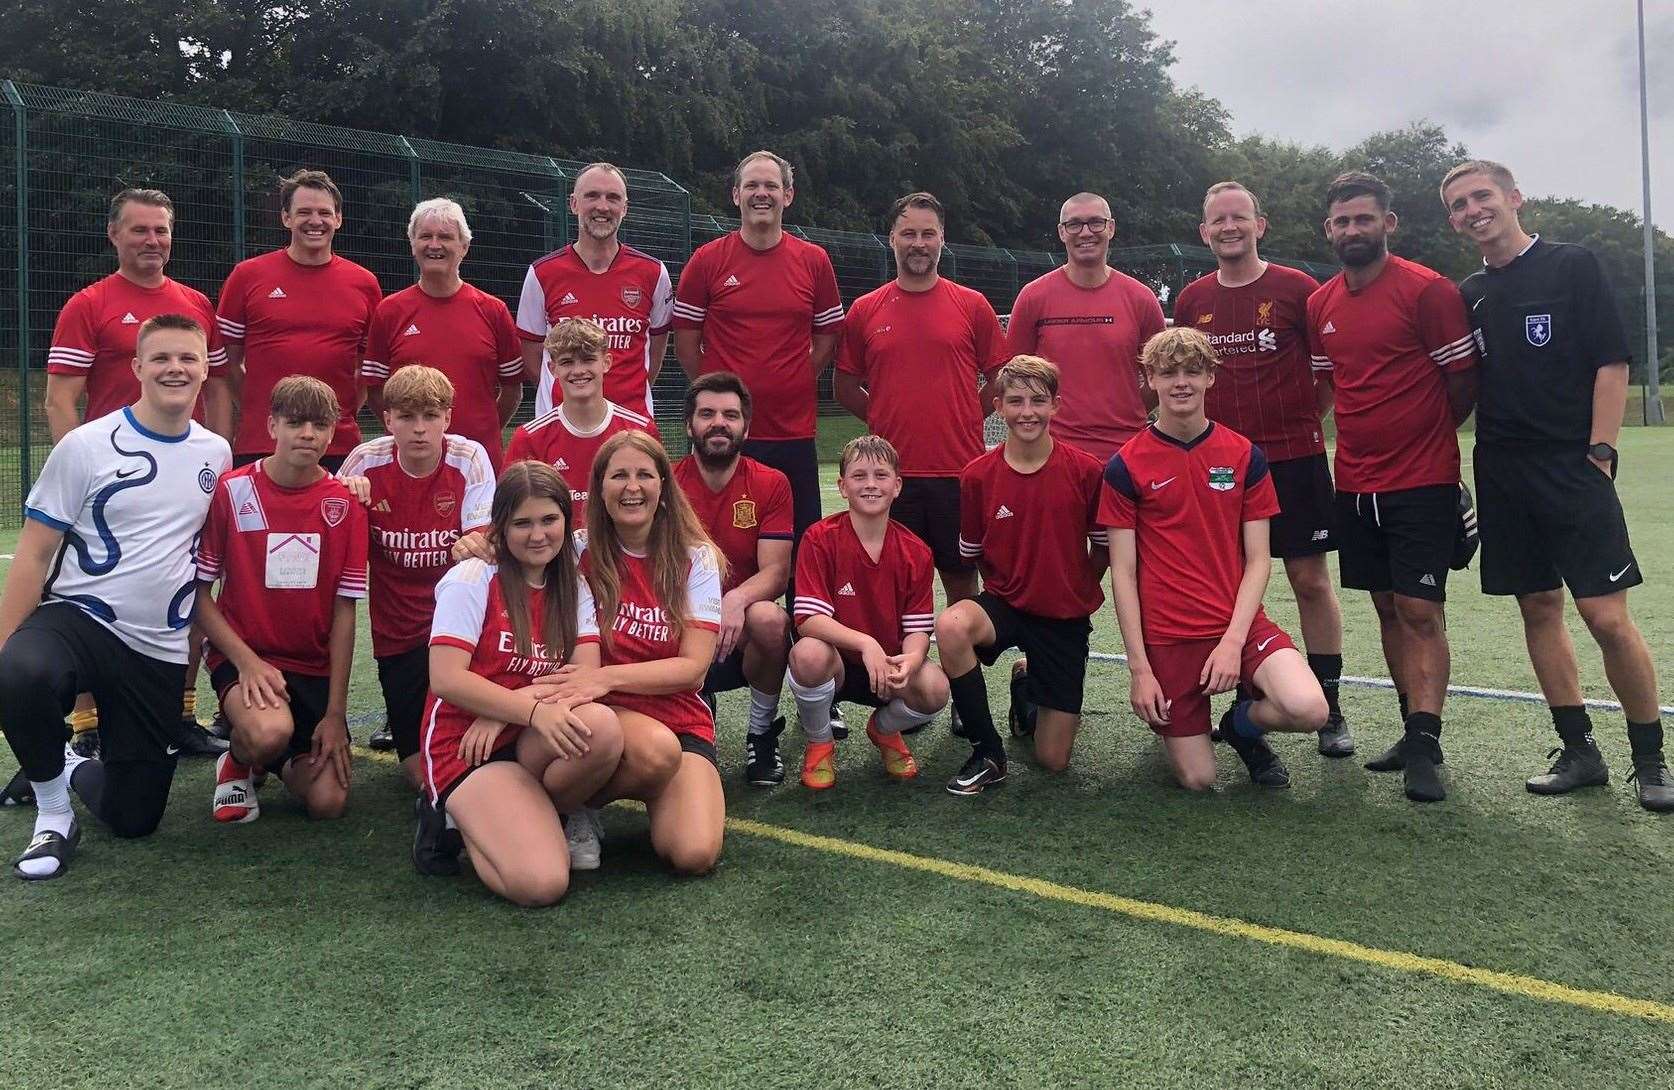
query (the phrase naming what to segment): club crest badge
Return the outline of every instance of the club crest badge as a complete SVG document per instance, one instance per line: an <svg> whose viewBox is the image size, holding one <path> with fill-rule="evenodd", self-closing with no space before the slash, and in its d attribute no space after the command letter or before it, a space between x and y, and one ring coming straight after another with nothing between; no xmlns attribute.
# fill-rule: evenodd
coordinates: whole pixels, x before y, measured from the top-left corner
<svg viewBox="0 0 1674 1090"><path fill-rule="evenodd" d="M1526 315L1525 322L1525 333L1528 343L1535 347L1543 347L1549 343L1552 337L1552 322L1550 314Z"/></svg>
<svg viewBox="0 0 1674 1090"><path fill-rule="evenodd" d="M1229 466L1211 466L1208 471L1208 485L1212 490L1221 491L1231 491L1235 486L1236 481L1234 468Z"/></svg>
<svg viewBox="0 0 1674 1090"><path fill-rule="evenodd" d="M732 524L735 529L749 529L758 526L757 507L755 501L742 499L734 502L732 510Z"/></svg>
<svg viewBox="0 0 1674 1090"><path fill-rule="evenodd" d="M433 505L438 515L444 518L451 517L457 507L457 497L452 491L443 489L436 492L433 497Z"/></svg>
<svg viewBox="0 0 1674 1090"><path fill-rule="evenodd" d="M335 528L343 522L349 511L349 504L347 500L340 497L329 497L322 500L321 505L321 513L328 526Z"/></svg>
<svg viewBox="0 0 1674 1090"><path fill-rule="evenodd" d="M1255 321L1258 326L1269 327L1273 325L1273 316L1274 302L1270 300L1264 300L1258 304Z"/></svg>
<svg viewBox="0 0 1674 1090"><path fill-rule="evenodd" d="M629 308L638 309L642 300L642 290L637 287L623 287L620 292L621 301Z"/></svg>

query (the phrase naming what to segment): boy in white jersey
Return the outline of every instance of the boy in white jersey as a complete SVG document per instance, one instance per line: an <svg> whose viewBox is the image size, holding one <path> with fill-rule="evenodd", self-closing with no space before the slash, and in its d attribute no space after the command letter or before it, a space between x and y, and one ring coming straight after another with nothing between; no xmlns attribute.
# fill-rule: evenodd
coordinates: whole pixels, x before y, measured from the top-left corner
<svg viewBox="0 0 1674 1090"><path fill-rule="evenodd" d="M190 419L209 364L203 327L182 315L159 315L141 326L133 367L141 389L137 403L75 428L54 448L27 500L25 523L0 601L0 725L35 793L38 809L32 841L14 865L14 875L33 882L63 875L81 834L68 794L72 783L88 808L119 837L139 837L154 832L166 804L178 750L176 735L196 586L192 553L219 476L232 462L227 442ZM103 707L103 759L67 760L61 719L84 690Z"/></svg>

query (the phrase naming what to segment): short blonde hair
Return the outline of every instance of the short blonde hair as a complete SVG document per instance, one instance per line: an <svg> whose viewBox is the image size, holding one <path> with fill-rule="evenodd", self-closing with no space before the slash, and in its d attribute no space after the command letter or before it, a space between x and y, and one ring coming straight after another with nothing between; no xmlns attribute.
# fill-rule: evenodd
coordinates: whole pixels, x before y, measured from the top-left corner
<svg viewBox="0 0 1674 1090"><path fill-rule="evenodd" d="M452 224L458 232L462 241L468 246L472 239L472 233L461 204L449 198L439 197L426 200L417 204L410 215L407 232L410 243L415 240L420 225L423 220L433 217Z"/></svg>
<svg viewBox="0 0 1674 1090"><path fill-rule="evenodd" d="M270 395L269 418L290 421L305 421L321 427L334 426L340 417L339 403L331 387L319 379L304 375L293 375L281 379L274 387Z"/></svg>
<svg viewBox="0 0 1674 1090"><path fill-rule="evenodd" d="M1013 386L1038 387L1054 398L1059 395L1060 371L1055 363L1038 356L1020 354L1014 357L1001 367L995 378L998 390L1002 392Z"/></svg>
<svg viewBox="0 0 1674 1090"><path fill-rule="evenodd" d="M1241 182L1234 180L1229 180L1216 183L1207 189L1204 198L1203 204L1205 213L1209 203L1218 195L1224 192L1241 192L1250 198L1255 217L1260 219L1263 215L1259 198Z"/></svg>
<svg viewBox="0 0 1674 1090"><path fill-rule="evenodd" d="M1212 372L1218 366L1218 358L1212 344L1206 335L1190 327L1172 327L1155 334L1146 342L1141 355L1141 366L1148 375L1178 365L1190 366L1195 363L1203 365L1204 370Z"/></svg>
<svg viewBox="0 0 1674 1090"><path fill-rule="evenodd" d="M419 364L402 366L385 382L383 389L384 406L391 411L421 412L429 410L450 411L454 403L455 392L452 383L444 373L437 369Z"/></svg>
<svg viewBox="0 0 1674 1090"><path fill-rule="evenodd" d="M1481 174L1486 176L1505 193L1509 193L1516 188L1515 178L1509 168L1495 161L1483 159L1473 159L1461 163L1450 169L1441 181L1438 191L1445 207L1447 188L1458 179L1473 174Z"/></svg>
<svg viewBox="0 0 1674 1090"><path fill-rule="evenodd" d="M609 358L609 337L605 330L593 320L584 318L575 318L562 321L551 329L546 336L544 345L550 359L555 362L562 357L585 356L591 358Z"/></svg>
<svg viewBox="0 0 1674 1090"><path fill-rule="evenodd" d="M896 448L884 437L874 434L863 434L849 440L842 448L839 461L839 476L844 475L852 462L861 459L871 459L885 464L894 472L899 472L899 457Z"/></svg>

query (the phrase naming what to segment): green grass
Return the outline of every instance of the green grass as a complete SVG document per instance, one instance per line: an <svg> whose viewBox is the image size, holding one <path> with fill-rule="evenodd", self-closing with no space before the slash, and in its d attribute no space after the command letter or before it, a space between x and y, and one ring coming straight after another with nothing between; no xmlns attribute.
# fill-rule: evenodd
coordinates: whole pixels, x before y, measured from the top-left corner
<svg viewBox="0 0 1674 1090"><path fill-rule="evenodd" d="M210 765L183 765L163 829L148 841L119 843L91 828L69 877L37 887L0 879L1 1020L8 1081L15 1086L782 1086L1651 1086L1665 1083L1674 1060L1674 1027L1161 924L734 833L715 875L685 882L667 877L650 853L642 814L608 810L605 869L579 878L559 909L530 913L494 901L473 879L421 880L407 864L408 800L392 765L361 756L351 814L339 823L310 825L274 784L259 823L220 829L209 820ZM1285 794L1257 794L1223 753L1221 791L1199 799L1170 787L1158 747L1127 709L1125 671L1095 663L1075 769L1060 778L1040 773L1015 746L1011 784L977 800L954 800L940 789L965 752L937 723L914 742L926 775L912 786L885 783L863 741L842 747L837 790L816 798L794 785L767 792L740 788L742 702L724 700L720 743L731 815L850 841L1623 995L1674 1004L1665 937L1674 931L1674 824L1634 805L1620 716L1594 718L1618 783L1574 798L1540 800L1522 789L1553 737L1542 707L1454 697L1447 711L1449 801L1420 810L1401 799L1398 780L1314 756L1310 740L1280 740L1297 786ZM1674 672L1674 520L1666 501L1674 430L1624 433L1622 490L1648 585L1631 596L1665 682ZM1449 611L1456 683L1532 689L1513 605L1479 596L1474 572L1454 576ZM1363 750L1379 748L1396 730L1390 694L1345 688L1345 706ZM1364 595L1345 595L1348 673L1385 674ZM1575 625L1587 694L1608 698L1595 647ZM355 712L376 712L376 682L367 657L355 683ZM28 815L0 812L0 843L12 850L28 837ZM1277 572L1267 607L1294 634L1294 603ZM1094 646L1120 650L1107 606ZM990 689L1004 714L998 670Z"/></svg>

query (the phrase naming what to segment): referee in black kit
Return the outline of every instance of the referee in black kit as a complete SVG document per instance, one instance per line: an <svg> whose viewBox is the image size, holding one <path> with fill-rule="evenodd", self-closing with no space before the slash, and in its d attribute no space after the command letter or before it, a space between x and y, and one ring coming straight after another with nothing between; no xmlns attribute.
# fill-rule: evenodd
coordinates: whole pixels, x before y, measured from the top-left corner
<svg viewBox="0 0 1674 1090"><path fill-rule="evenodd" d="M1581 247L1528 236L1517 219L1524 200L1509 170L1498 163L1474 159L1450 169L1439 188L1452 228L1478 246L1485 266L1461 283L1482 358L1474 460L1484 593L1517 596L1530 657L1562 744L1549 771L1527 780L1528 791L1549 796L1610 782L1583 703L1575 651L1563 621L1563 584L1567 584L1582 618L1601 649L1608 679L1624 708L1640 805L1652 811L1674 811L1674 787L1664 757L1656 677L1648 646L1629 612L1625 591L1644 580L1630 546L1625 518L1613 484L1631 353L1611 289L1594 254Z"/></svg>

